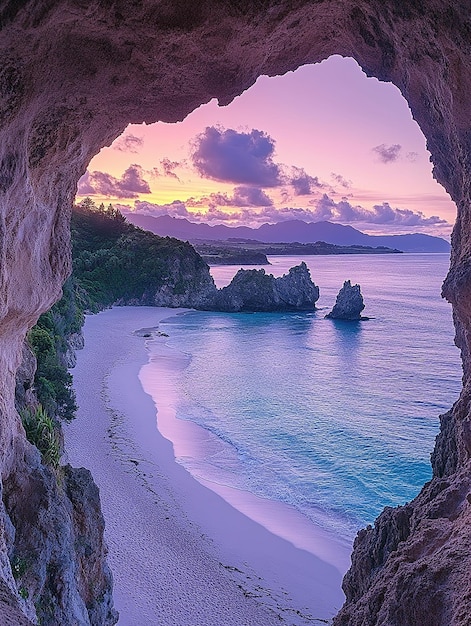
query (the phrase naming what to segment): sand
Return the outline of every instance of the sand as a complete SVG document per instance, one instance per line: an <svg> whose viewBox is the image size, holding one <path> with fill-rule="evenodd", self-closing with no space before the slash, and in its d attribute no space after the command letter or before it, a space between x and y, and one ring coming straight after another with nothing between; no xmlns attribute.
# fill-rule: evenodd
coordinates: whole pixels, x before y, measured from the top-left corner
<svg viewBox="0 0 471 626"><path fill-rule="evenodd" d="M115 605L120 613L119 626L259 626L320 624L332 617L342 604L341 578L348 565L349 546L323 533L287 507L236 490L214 484L209 489L175 461L173 444L161 434L176 442L178 456L193 451L200 441L204 443L205 431L175 418L173 378L183 367L171 353L165 354L165 338L161 338L164 358L160 359L161 376L157 383L146 368L148 357L145 338L134 330L157 327L159 320L178 314L179 310L144 307L121 307L87 317L84 328L85 348L77 353L77 364L73 372L79 410L75 421L65 428L66 462L90 469L100 489L111 568L113 572Z"/></svg>

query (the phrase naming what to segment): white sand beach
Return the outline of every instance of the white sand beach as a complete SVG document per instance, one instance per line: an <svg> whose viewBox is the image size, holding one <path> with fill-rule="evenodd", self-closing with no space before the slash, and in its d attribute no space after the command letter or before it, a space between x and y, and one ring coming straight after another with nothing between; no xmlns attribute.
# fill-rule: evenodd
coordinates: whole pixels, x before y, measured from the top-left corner
<svg viewBox="0 0 471 626"><path fill-rule="evenodd" d="M349 563L348 546L336 542L286 507L238 491L212 484L210 489L194 479L186 469L175 461L173 446L163 435L175 441L178 456L191 452L205 436L205 431L190 422L181 423L175 417L172 378L181 368L170 353L160 361L161 375L157 382L144 367L148 361L146 338L132 331L157 327L159 321L177 314L179 310L144 307L121 307L87 317L84 329L85 348L77 353L77 365L73 373L79 409L76 420L65 428L66 462L90 469L100 489L111 566L115 584L115 604L120 614L119 626L266 626L285 624L300 626L326 622L342 605L341 578Z"/></svg>

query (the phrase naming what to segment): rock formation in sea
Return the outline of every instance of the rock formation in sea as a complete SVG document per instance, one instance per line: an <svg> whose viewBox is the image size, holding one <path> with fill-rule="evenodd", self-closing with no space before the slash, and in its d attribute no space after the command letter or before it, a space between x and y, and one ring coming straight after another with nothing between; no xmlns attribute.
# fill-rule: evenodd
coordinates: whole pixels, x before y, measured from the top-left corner
<svg viewBox="0 0 471 626"><path fill-rule="evenodd" d="M221 289L200 308L230 312L253 311L267 312L276 311L315 310L315 304L319 297L319 288L312 282L309 270L303 261L301 264L290 269L287 275L276 278L272 275L266 273L264 269L256 270L239 270L229 285Z"/></svg>
<svg viewBox="0 0 471 626"><path fill-rule="evenodd" d="M360 285L351 285L350 279L344 282L344 283L337 296L335 304L332 310L324 317L332 319L351 321L357 321L362 319L361 313L365 307L362 295L360 289Z"/></svg>
<svg viewBox="0 0 471 626"><path fill-rule="evenodd" d="M268 0L261 2L222 0L157 0L73 3L66 0L0 0L0 124L0 444L0 617L3 623L26 624L35 609L36 578L20 589L11 571L15 550L27 541L47 578L52 605L41 613L43 625L109 624L109 588L95 600L103 603L103 610L81 611L90 599L84 581L106 580L102 549L95 545L96 562L77 552L76 510L88 489L58 490L26 437L14 403L15 374L20 364L25 333L59 296L63 281L70 272L69 219L77 182L91 159L103 146L108 146L131 123L176 122L213 97L223 106L252 85L259 75L277 75L337 54L354 57L368 75L395 84L407 100L412 114L427 139L435 176L456 203L458 212L452 239L451 267L442 292L452 304L457 343L463 359L463 392L452 410L443 416L433 456L434 477L412 503L398 509L386 509L373 527L359 533L350 571L345 580L346 602L335 625L439 626L468 624L471 607L469 590L471 509L468 499L471 488L471 139L471 17L468 0L351 0ZM102 530L97 507L87 518L97 538ZM54 524L46 526L36 507L42 512L49 511ZM49 537L43 530L51 525L53 532ZM62 610L59 623L53 615ZM73 567L81 576L72 578Z"/></svg>

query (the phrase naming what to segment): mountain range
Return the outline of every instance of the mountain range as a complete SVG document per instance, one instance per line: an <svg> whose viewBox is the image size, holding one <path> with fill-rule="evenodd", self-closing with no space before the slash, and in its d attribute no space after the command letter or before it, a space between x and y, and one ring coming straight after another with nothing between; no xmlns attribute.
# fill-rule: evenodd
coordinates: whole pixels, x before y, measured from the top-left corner
<svg viewBox="0 0 471 626"><path fill-rule="evenodd" d="M345 246L356 245L395 248L404 252L429 253L446 253L450 251L450 244L443 238L420 233L396 235L368 235L352 227L325 221L308 223L299 219L271 224L266 223L257 228L252 228L245 226L233 227L190 222L188 219L176 218L166 215L155 217L133 213L125 213L127 220L136 226L162 236L168 236L193 243L203 241L252 240L267 243L313 243L320 241Z"/></svg>

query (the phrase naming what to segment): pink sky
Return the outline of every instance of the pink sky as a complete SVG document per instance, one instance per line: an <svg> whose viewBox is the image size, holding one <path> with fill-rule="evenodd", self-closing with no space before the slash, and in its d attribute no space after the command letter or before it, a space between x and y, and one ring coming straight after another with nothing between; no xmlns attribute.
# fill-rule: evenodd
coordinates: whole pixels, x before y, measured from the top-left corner
<svg viewBox="0 0 471 626"><path fill-rule="evenodd" d="M255 85L226 107L219 107L215 100L201 107L178 124L131 125L111 147L105 148L93 159L79 189L78 200L89 194L96 202L111 203L156 215L164 213L212 223L255 225L300 217L308 221L326 219L350 224L366 232L378 233L425 232L442 236L449 235L457 211L444 189L432 178L432 168L424 138L397 87L367 77L353 60L335 56L320 64L302 67L281 77L260 77Z"/></svg>

